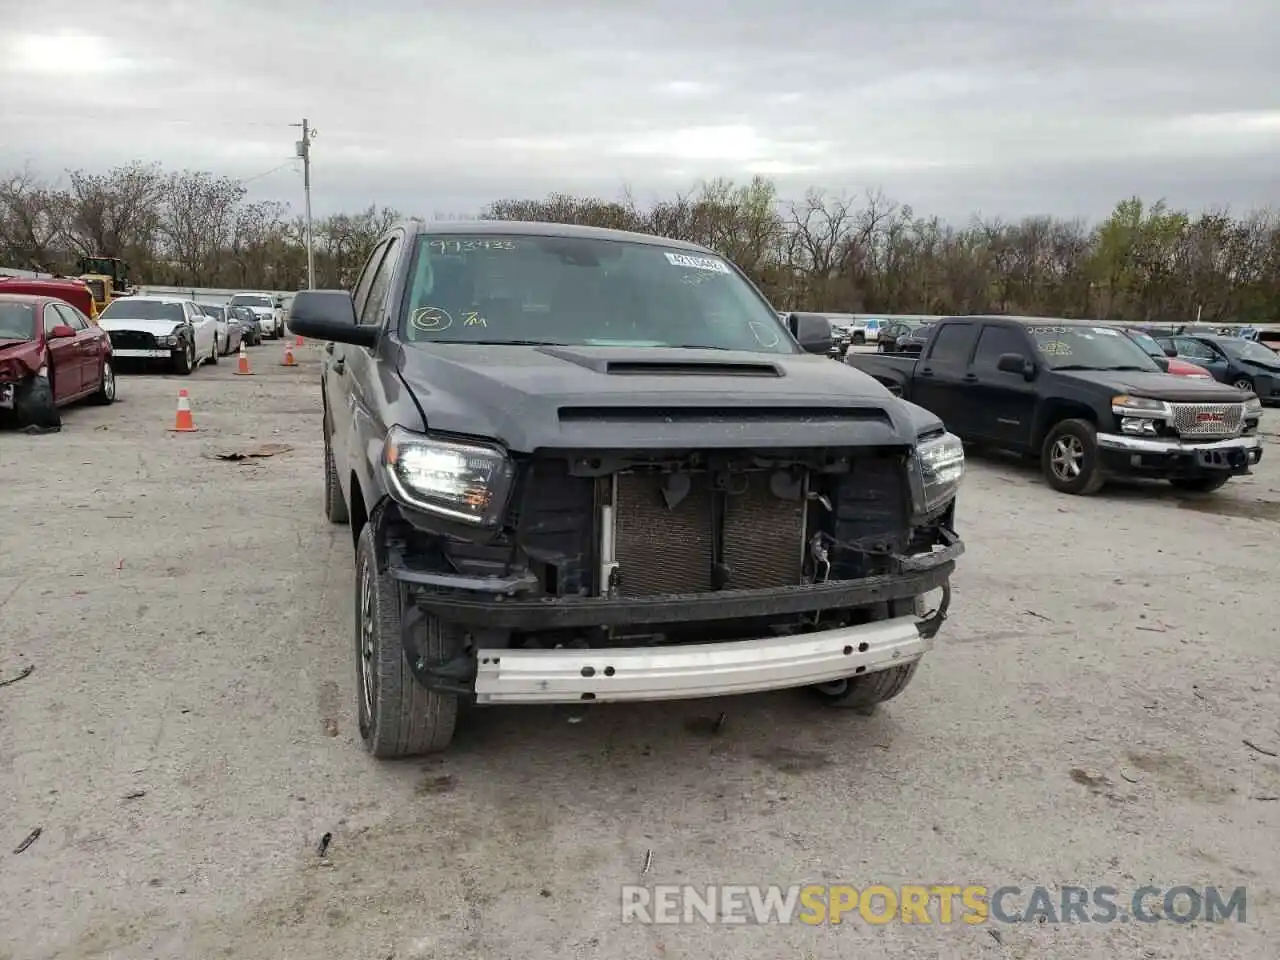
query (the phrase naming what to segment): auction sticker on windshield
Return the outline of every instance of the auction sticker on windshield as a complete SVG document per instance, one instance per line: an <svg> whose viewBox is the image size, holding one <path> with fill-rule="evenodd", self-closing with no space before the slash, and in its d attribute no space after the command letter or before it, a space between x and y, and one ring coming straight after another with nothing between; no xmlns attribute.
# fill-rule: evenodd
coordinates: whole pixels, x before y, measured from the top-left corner
<svg viewBox="0 0 1280 960"><path fill-rule="evenodd" d="M712 271L727 274L732 272L722 260L710 257L700 257L668 252L664 255L672 265L689 268Z"/></svg>

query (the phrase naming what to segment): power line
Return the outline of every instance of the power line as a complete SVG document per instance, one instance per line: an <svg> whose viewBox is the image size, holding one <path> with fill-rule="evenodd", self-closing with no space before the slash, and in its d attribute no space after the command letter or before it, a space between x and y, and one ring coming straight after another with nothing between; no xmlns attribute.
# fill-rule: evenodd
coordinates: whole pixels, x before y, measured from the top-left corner
<svg viewBox="0 0 1280 960"><path fill-rule="evenodd" d="M247 177L234 178L241 184L247 184L263 178L293 165L297 158L292 156L290 159L275 167L262 173Z"/></svg>

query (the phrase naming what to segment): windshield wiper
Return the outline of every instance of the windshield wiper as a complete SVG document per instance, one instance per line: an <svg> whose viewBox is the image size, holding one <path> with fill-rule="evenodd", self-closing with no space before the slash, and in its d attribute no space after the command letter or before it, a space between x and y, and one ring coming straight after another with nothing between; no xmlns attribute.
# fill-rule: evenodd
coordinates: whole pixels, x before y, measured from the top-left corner
<svg viewBox="0 0 1280 960"><path fill-rule="evenodd" d="M1064 364L1052 367L1051 369L1058 370L1093 370L1106 369L1104 368L1099 368L1091 365L1079 364Z"/></svg>
<svg viewBox="0 0 1280 960"><path fill-rule="evenodd" d="M1123 371L1146 372L1156 372L1147 368L1130 365L1116 365L1098 369L1104 369L1110 371Z"/></svg>

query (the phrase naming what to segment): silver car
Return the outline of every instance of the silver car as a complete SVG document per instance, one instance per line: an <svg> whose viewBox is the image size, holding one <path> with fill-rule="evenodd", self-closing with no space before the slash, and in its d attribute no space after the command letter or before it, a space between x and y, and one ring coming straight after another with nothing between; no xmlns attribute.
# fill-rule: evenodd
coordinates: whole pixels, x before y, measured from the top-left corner
<svg viewBox="0 0 1280 960"><path fill-rule="evenodd" d="M222 305L199 304L201 311L215 320L217 325L217 341L219 354L224 356L238 350L243 334L240 324L231 320L228 315L227 307Z"/></svg>

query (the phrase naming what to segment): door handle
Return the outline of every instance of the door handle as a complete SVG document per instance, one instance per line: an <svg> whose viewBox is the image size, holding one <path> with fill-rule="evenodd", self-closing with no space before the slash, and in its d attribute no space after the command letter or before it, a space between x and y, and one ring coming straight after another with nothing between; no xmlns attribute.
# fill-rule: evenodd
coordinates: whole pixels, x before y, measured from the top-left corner
<svg viewBox="0 0 1280 960"><path fill-rule="evenodd" d="M923 376L932 376L933 372L931 368L926 367L920 370L919 374Z"/></svg>
<svg viewBox="0 0 1280 960"><path fill-rule="evenodd" d="M973 373L966 373L962 379L966 382L975 382L979 379L977 375Z"/></svg>

